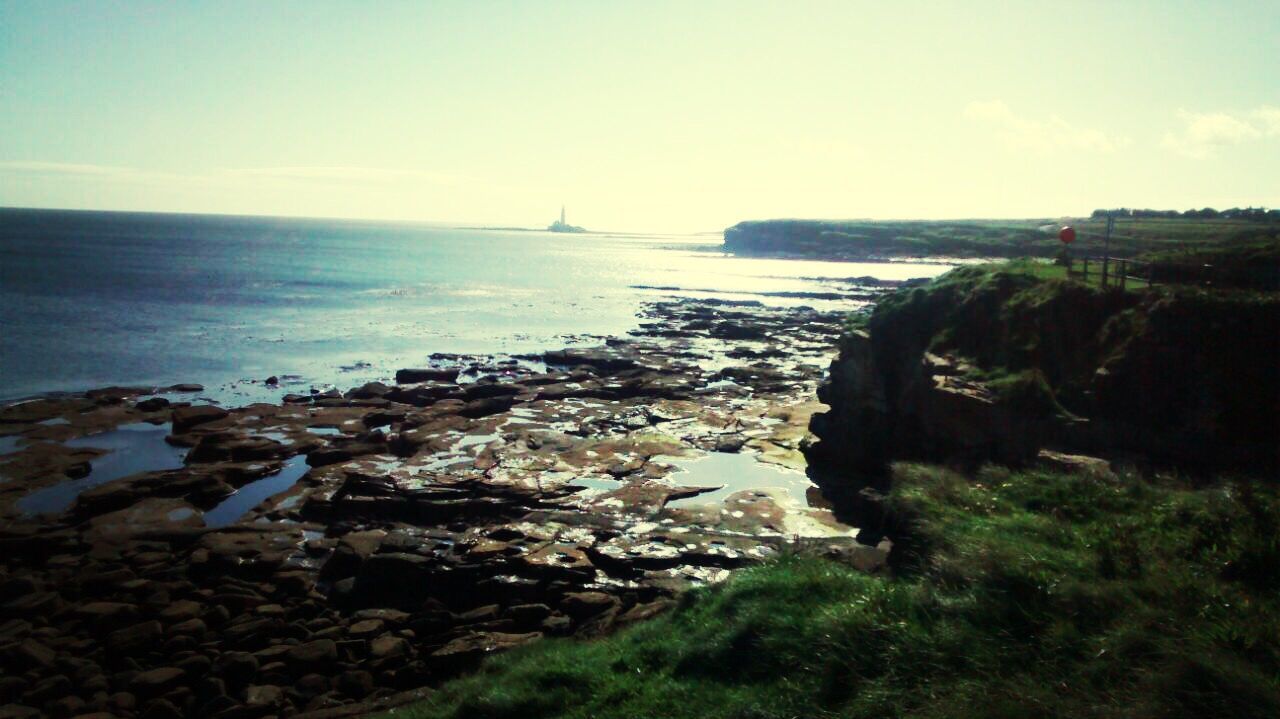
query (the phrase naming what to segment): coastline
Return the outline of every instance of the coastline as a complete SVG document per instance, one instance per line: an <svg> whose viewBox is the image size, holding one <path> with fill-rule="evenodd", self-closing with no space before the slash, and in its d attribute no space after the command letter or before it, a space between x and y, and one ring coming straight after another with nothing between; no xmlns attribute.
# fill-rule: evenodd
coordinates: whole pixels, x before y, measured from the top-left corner
<svg viewBox="0 0 1280 719"><path fill-rule="evenodd" d="M112 388L6 405L0 412L8 450L0 468L11 480L0 485L5 581L29 582L36 591L4 612L23 618L5 634L59 658L72 648L102 675L103 693L83 696L84 705L123 709L121 692L140 702L165 700L192 710L216 704L316 710L378 699L454 676L493 651L556 635L593 636L659 613L688 588L724 580L730 569L757 563L796 543L824 547L871 571L884 563L888 548L861 546L808 485L800 452L822 368L831 357L844 313L719 300L669 299L646 303L637 328L598 347L575 347L506 359L449 355L398 373L399 385L371 382L349 391L286 395L280 403L223 408L144 388ZM156 456L180 456L178 467L127 466L102 484L99 464L115 456ZM193 667L206 663L227 680L222 694L197 681ZM121 674L110 657L127 650L139 668ZM153 619L156 591L181 610ZM263 697L231 692L245 685L278 687ZM734 469L703 472L707 456L724 458ZM757 478L735 488L716 480L739 473ZM36 498L55 515L24 516ZM58 659L36 676L56 681ZM305 674L311 690L286 689Z"/></svg>

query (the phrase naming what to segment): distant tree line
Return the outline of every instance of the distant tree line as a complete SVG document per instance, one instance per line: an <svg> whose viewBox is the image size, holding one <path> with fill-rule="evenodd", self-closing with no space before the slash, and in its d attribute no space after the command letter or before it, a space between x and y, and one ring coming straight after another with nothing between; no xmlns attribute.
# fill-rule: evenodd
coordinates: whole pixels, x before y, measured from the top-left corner
<svg viewBox="0 0 1280 719"><path fill-rule="evenodd" d="M1184 211L1123 208L1113 209L1095 209L1091 215L1091 219L1101 219L1109 216L1139 218L1177 218L1200 219L1237 219L1255 221L1280 221L1280 209L1274 209L1247 207L1249 208L1232 208L1220 211L1212 208L1192 209Z"/></svg>

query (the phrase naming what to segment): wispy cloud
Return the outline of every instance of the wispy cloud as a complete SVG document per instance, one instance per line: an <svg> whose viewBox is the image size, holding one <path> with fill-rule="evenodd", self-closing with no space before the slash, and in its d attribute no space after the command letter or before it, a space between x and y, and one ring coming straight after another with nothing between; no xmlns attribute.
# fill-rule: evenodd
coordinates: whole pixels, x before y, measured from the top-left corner
<svg viewBox="0 0 1280 719"><path fill-rule="evenodd" d="M1226 112L1197 113L1179 109L1178 116L1183 126L1178 130L1165 133L1162 139L1163 146L1185 156L1197 159L1213 157L1218 149L1271 137L1280 137L1280 108L1265 106L1246 112L1233 114Z"/></svg>
<svg viewBox="0 0 1280 719"><path fill-rule="evenodd" d="M969 102L963 113L965 118L993 127L1010 148L1046 152L1061 148L1101 152L1112 152L1127 146L1131 141L1126 137L1112 135L1097 129L1078 127L1055 115L1043 120L1032 119L1015 113L1007 104L999 100Z"/></svg>
<svg viewBox="0 0 1280 719"><path fill-rule="evenodd" d="M135 168L86 164L35 161L5 161L0 163L0 171L5 171L17 173L36 174L77 175L100 177L109 176L123 176L141 172Z"/></svg>

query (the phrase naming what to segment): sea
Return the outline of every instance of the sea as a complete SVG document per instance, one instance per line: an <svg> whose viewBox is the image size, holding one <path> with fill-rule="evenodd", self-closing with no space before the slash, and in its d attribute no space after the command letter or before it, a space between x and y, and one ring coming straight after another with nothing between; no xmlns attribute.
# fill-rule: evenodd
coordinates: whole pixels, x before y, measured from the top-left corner
<svg viewBox="0 0 1280 719"><path fill-rule="evenodd" d="M859 303L827 295L849 291L849 278L903 279L935 276L950 266L930 263L851 263L733 257L720 252L719 235L562 234L539 231L463 228L434 224L287 218L109 212L0 209L0 401L107 386L165 386L177 383L203 383L205 398L228 404L279 400L281 393L351 387L373 380L390 380L398 368L424 365L433 353L514 354L599 342L635 328L643 304L670 297L710 297L778 305L854 309ZM268 376L283 378L280 388L263 384Z"/></svg>

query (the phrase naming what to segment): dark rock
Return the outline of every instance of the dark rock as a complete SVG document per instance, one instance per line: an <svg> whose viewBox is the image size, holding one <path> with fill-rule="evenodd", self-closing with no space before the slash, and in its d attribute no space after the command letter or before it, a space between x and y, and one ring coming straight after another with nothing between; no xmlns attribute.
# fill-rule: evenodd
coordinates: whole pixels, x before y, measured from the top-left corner
<svg viewBox="0 0 1280 719"><path fill-rule="evenodd" d="M567 594L561 603L561 607L566 614L577 619L587 618L603 612L617 605L619 600L611 595L601 592L588 591L571 593Z"/></svg>
<svg viewBox="0 0 1280 719"><path fill-rule="evenodd" d="M92 465L88 462L78 462L67 466L63 471L64 475L71 479L78 479L88 476L92 470Z"/></svg>
<svg viewBox="0 0 1280 719"><path fill-rule="evenodd" d="M179 407L173 410L172 417L172 430L175 435L185 433L197 426L229 417L229 413L222 408L211 405L193 405L185 407Z"/></svg>
<svg viewBox="0 0 1280 719"><path fill-rule="evenodd" d="M379 410L368 413L361 420L362 424L366 427L370 429L381 427L389 426L395 423L404 421L407 413L403 410Z"/></svg>
<svg viewBox="0 0 1280 719"><path fill-rule="evenodd" d="M342 673L337 679L336 688L344 695L357 699L362 699L373 691L374 683L371 672L360 670L351 670Z"/></svg>
<svg viewBox="0 0 1280 719"><path fill-rule="evenodd" d="M155 397L137 402L135 406L138 410L146 412L151 412L160 410L170 406L170 401L162 397Z"/></svg>
<svg viewBox="0 0 1280 719"><path fill-rule="evenodd" d="M96 631L105 631L117 628L134 621L138 615L138 607L132 604L116 602L91 602L74 608L73 612L77 617L85 621Z"/></svg>
<svg viewBox="0 0 1280 719"><path fill-rule="evenodd" d="M544 604L534 603L536 604L525 604L512 606L507 611L508 615L520 625L534 626L539 624L545 619L551 615L551 608Z"/></svg>
<svg viewBox="0 0 1280 719"><path fill-rule="evenodd" d="M255 710L267 710L278 707L284 704L284 692L280 687L272 685L254 685L247 688L245 695L245 701L247 706Z"/></svg>
<svg viewBox="0 0 1280 719"><path fill-rule="evenodd" d="M24 701L34 705L40 705L48 701L70 694L73 688L73 684L69 678L63 675L53 675L38 682L24 694Z"/></svg>
<svg viewBox="0 0 1280 719"><path fill-rule="evenodd" d="M319 467L346 461L362 455L381 453L388 451L386 437L381 432L377 431L354 437L336 437L328 445L310 452L307 456L307 464L314 467Z"/></svg>
<svg viewBox="0 0 1280 719"><path fill-rule="evenodd" d="M252 680L259 670L259 662L252 654L241 652L229 652L223 654L217 663L218 670L224 679L232 686L242 686Z"/></svg>
<svg viewBox="0 0 1280 719"><path fill-rule="evenodd" d="M611 372L638 367L638 363L632 358L618 351L605 348L572 348L545 352L543 358L546 364L567 367L585 366L607 372Z"/></svg>
<svg viewBox="0 0 1280 719"><path fill-rule="evenodd" d="M322 694L330 690L331 686L330 679L322 674L312 673L301 677L294 683L294 689L302 696L308 698Z"/></svg>
<svg viewBox="0 0 1280 719"><path fill-rule="evenodd" d="M346 397L350 399L369 399L380 398L386 395L391 389L391 387L381 382L374 382L367 383L358 388L354 388L346 393Z"/></svg>
<svg viewBox="0 0 1280 719"><path fill-rule="evenodd" d="M410 652L410 645L406 639L388 634L384 634L371 642L369 649L370 657L375 660L383 660L407 656Z"/></svg>
<svg viewBox="0 0 1280 719"><path fill-rule="evenodd" d="M481 399L510 396L519 394L526 389L520 385L516 384L482 383L476 383L467 386L463 393L466 401Z"/></svg>
<svg viewBox="0 0 1280 719"><path fill-rule="evenodd" d="M161 694L178 685L185 678L185 673L182 669L175 667L162 667L143 672L135 676L130 683L130 690L137 696L153 696Z"/></svg>
<svg viewBox="0 0 1280 719"><path fill-rule="evenodd" d="M56 656L55 652L43 644L33 639L26 639L5 653L12 653L13 663L23 666L47 668L52 667Z"/></svg>
<svg viewBox="0 0 1280 719"><path fill-rule="evenodd" d="M438 382L455 382L459 372L458 368L405 368L397 371L395 377L397 384L411 384L431 381Z"/></svg>
<svg viewBox="0 0 1280 719"><path fill-rule="evenodd" d="M226 433L216 433L202 436L187 454L185 460L186 464L222 462L249 462L282 459L293 453L288 446L269 438L261 437L247 437Z"/></svg>
<svg viewBox="0 0 1280 719"><path fill-rule="evenodd" d="M66 696L55 700L46 704L45 708L49 715L56 718L75 717L78 719L83 715L83 711L88 704L78 696Z"/></svg>
<svg viewBox="0 0 1280 719"><path fill-rule="evenodd" d="M150 701L145 705L141 714L141 719L183 719L183 713L174 703L165 698L161 698Z"/></svg>
<svg viewBox="0 0 1280 719"><path fill-rule="evenodd" d="M127 654L158 645L163 632L160 622L151 619L113 632L108 635L106 643L115 653Z"/></svg>
<svg viewBox="0 0 1280 719"><path fill-rule="evenodd" d="M542 633L512 634L493 632L489 633L473 633L453 640L431 654L432 666L445 673L454 673L473 668L487 655L527 643L541 637Z"/></svg>
<svg viewBox="0 0 1280 719"><path fill-rule="evenodd" d="M492 397L470 401L457 413L462 416L472 418L480 418L507 411L516 404L517 400L512 394L506 396Z"/></svg>
<svg viewBox="0 0 1280 719"><path fill-rule="evenodd" d="M291 647L286 654L286 659L289 665L311 667L330 665L337 660L337 647L334 641L327 639L320 639Z"/></svg>

